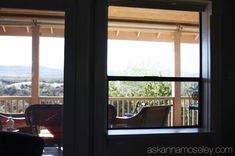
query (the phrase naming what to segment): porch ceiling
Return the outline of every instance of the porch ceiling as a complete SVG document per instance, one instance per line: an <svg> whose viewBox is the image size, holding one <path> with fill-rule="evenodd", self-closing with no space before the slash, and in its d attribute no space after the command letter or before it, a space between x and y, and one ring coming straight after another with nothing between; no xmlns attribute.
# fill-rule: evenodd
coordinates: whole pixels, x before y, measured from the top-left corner
<svg viewBox="0 0 235 156"><path fill-rule="evenodd" d="M133 40L158 41L170 42L174 41L174 32L181 31L181 42L192 43L199 43L199 12L185 11L166 10L160 9L146 9L140 8L122 7L110 6L109 9L109 16L108 14L109 22L108 37L111 39L125 39L129 40L129 39Z"/></svg>
<svg viewBox="0 0 235 156"><path fill-rule="evenodd" d="M40 27L40 36L59 37L63 37L64 35L64 20L65 14L64 12L54 11L35 10L21 9L10 9L0 8L0 35L22 36L31 36L32 32L31 27L37 25L41 26Z"/></svg>
<svg viewBox="0 0 235 156"><path fill-rule="evenodd" d="M198 12L186 11L165 10L161 9L148 9L138 8L124 7L120 7L110 6L109 9L109 19L112 20L117 20L134 21L138 21L150 23L150 22L155 23L164 23L179 24L194 25L198 25L199 23L199 16Z"/></svg>
<svg viewBox="0 0 235 156"><path fill-rule="evenodd" d="M118 7L110 6L108 10L109 10L108 21L109 19L108 38L111 39L123 39L157 41L173 41L174 37L174 32L178 31L182 32L181 37L182 42L194 43L198 43L199 39L199 13L197 12L154 9L133 8L127 7ZM64 37L64 20L65 14L64 12L54 11L30 10L22 9L8 9L0 8L0 35L25 36L31 36L32 32L31 27L35 25L35 24L40 25L40 36L57 37Z"/></svg>

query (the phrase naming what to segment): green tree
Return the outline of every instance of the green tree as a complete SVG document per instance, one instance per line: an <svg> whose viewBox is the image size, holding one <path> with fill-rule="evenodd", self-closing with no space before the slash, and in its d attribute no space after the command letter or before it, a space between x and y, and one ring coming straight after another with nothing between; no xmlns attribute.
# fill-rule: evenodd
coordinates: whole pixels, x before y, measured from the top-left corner
<svg viewBox="0 0 235 156"><path fill-rule="evenodd" d="M171 95L172 90L171 83L163 82L137 82L119 81L113 81L109 82L109 97L147 97L166 96L171 96Z"/></svg>
<svg viewBox="0 0 235 156"><path fill-rule="evenodd" d="M162 82L149 82L145 84L144 89L143 96L148 96L152 97L159 96L171 96L171 92L172 88L170 83Z"/></svg>

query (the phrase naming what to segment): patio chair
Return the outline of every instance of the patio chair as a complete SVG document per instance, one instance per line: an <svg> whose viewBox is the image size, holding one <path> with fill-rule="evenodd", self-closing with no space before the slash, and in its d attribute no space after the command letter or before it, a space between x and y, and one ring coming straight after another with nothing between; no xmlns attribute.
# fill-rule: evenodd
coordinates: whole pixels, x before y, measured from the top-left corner
<svg viewBox="0 0 235 156"><path fill-rule="evenodd" d="M146 106L141 109L140 112L135 115L131 117L116 117L115 120L114 128L147 128L162 127L166 127L167 125L166 123L167 119L171 106L172 105L167 105L165 106Z"/></svg>
<svg viewBox="0 0 235 156"><path fill-rule="evenodd" d="M112 128L115 122L116 114L116 110L114 106L110 104L108 106L108 128Z"/></svg>
<svg viewBox="0 0 235 156"><path fill-rule="evenodd" d="M63 106L59 104L35 104L28 107L25 112L26 122L30 127L31 129L31 133L42 137L45 141L46 145L47 144L55 143L58 144L60 150L61 142L61 141L63 137L63 123L62 125ZM53 135L52 137L47 135L40 135L40 131L44 128L45 130L45 128Z"/></svg>

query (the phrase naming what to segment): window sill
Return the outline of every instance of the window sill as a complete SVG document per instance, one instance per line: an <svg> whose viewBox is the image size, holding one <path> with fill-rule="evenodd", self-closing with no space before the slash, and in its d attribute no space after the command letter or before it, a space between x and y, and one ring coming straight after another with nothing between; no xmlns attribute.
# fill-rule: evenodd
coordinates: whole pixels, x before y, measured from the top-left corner
<svg viewBox="0 0 235 156"><path fill-rule="evenodd" d="M199 133L208 133L212 132L205 129L199 128L164 128L162 129L122 129L108 130L108 136L113 136L130 135L147 135L168 134L183 134L190 133L188 134Z"/></svg>

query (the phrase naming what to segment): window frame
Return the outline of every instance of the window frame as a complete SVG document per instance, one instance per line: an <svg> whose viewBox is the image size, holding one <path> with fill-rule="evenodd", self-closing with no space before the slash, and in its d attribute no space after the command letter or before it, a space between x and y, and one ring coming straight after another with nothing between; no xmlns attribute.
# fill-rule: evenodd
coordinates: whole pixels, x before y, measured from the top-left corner
<svg viewBox="0 0 235 156"><path fill-rule="evenodd" d="M199 40L200 62L199 77L196 78L192 77L162 77L146 76L148 77L140 76L109 76L107 73L107 79L106 83L107 91L107 96L108 94L108 87L109 81L120 81L118 80L125 81L157 81L164 81L187 82L187 81L198 82L199 86L199 103L200 103L198 111L198 125L194 126L180 126L166 127L177 131L172 132L175 133L181 133L180 131L183 129L197 128L198 130L196 133L204 131L211 131L211 105L210 101L211 83L210 84L211 76L211 67L210 62L211 64L210 35L210 20L209 20L211 13L211 2L207 2L198 0L197 2L193 2L177 1L175 3L158 1L151 2L137 1L133 2L126 0L110 0L108 5L111 6L135 7L140 8L163 9L173 10L194 11L198 11L200 14ZM106 115L106 134L110 135L114 134L115 135L125 135L125 131L130 129L126 129L118 134L118 132L114 132L118 129L108 129L107 120L108 117ZM195 133L189 130L188 133ZM160 132L156 131L156 135ZM158 128L151 128L154 129L160 129ZM140 129L145 129L143 128L137 128ZM107 97L106 96L108 102L108 96ZM138 131L136 134L138 135ZM108 22L108 16L107 19Z"/></svg>

